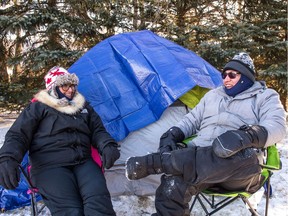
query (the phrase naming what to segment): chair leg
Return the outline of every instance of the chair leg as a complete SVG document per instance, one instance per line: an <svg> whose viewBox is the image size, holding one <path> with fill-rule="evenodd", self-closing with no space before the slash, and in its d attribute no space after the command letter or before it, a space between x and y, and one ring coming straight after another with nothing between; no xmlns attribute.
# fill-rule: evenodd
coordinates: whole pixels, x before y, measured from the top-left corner
<svg viewBox="0 0 288 216"><path fill-rule="evenodd" d="M35 193L35 189L32 185L32 184L28 175L25 171L22 166L19 165L19 167L28 185L28 190L30 190L31 200L31 211L32 209L31 215L34 216L38 216L37 202Z"/></svg>
<svg viewBox="0 0 288 216"><path fill-rule="evenodd" d="M271 173L269 170L269 176L267 180L267 186L266 201L265 212L265 216L268 216L269 200L270 196L270 188L271 190L270 185L270 179Z"/></svg>
<svg viewBox="0 0 288 216"><path fill-rule="evenodd" d="M197 199L198 194L196 195L195 196L191 204L190 209L190 213L194 207L195 204Z"/></svg>
<svg viewBox="0 0 288 216"><path fill-rule="evenodd" d="M228 205L238 199L238 197L232 197L234 198L227 197L229 198L226 198L222 201L221 201L214 206L214 210L210 212L209 211L209 215L212 215Z"/></svg>
<svg viewBox="0 0 288 216"><path fill-rule="evenodd" d="M238 197L228 197L223 200L219 202L215 203L214 196L213 194L212 197L212 201L209 200L205 195L200 192L196 195L192 203L190 208L190 212L192 212L192 210L197 200L200 204L202 208L205 213L206 216L209 216L214 214L234 201L240 197L236 196ZM204 199L210 207L210 208L215 209L209 212L205 205L204 204Z"/></svg>
<svg viewBox="0 0 288 216"><path fill-rule="evenodd" d="M36 197L34 192L32 192L31 195L31 207L32 213L31 211L32 216L38 216L38 211Z"/></svg>
<svg viewBox="0 0 288 216"><path fill-rule="evenodd" d="M245 197L240 196L243 202L249 206L249 211L251 212L253 216L261 216L259 214L254 208L251 204L249 200Z"/></svg>
<svg viewBox="0 0 288 216"><path fill-rule="evenodd" d="M194 198L190 207L190 213L191 213L197 200L198 200L198 201L200 204L203 210L204 210L206 214L207 215L205 216L210 215L208 211L200 197L200 194L202 193L197 193L199 194L196 194Z"/></svg>
<svg viewBox="0 0 288 216"><path fill-rule="evenodd" d="M46 207L44 203L38 211L38 214L40 214L45 207Z"/></svg>

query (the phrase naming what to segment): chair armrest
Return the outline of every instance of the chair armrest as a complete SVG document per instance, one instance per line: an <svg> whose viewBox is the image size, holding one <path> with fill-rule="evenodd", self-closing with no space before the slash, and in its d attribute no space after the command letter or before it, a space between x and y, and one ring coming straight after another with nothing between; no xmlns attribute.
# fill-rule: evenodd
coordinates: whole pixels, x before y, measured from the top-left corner
<svg viewBox="0 0 288 216"><path fill-rule="evenodd" d="M270 170L281 170L282 168L282 163L280 159L279 152L277 148L276 144L268 147L267 146L266 152L267 150L267 155L266 162L262 167L267 169Z"/></svg>

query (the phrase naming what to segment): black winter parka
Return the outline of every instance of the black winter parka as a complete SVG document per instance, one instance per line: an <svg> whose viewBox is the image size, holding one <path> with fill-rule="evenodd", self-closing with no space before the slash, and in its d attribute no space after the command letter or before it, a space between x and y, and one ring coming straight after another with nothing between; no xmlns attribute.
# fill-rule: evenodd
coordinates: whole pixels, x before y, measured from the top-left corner
<svg viewBox="0 0 288 216"><path fill-rule="evenodd" d="M29 104L21 113L9 130L6 135L4 144L0 151L0 158L6 156L12 157L20 163L28 150L33 170L78 164L86 160L91 157L91 145L96 148L101 154L104 147L109 144L117 145L115 141L106 130L102 123L101 119L91 106L87 103L81 94L78 91L71 102L61 99L57 99L49 95L46 90L41 90L35 97L36 101Z"/></svg>

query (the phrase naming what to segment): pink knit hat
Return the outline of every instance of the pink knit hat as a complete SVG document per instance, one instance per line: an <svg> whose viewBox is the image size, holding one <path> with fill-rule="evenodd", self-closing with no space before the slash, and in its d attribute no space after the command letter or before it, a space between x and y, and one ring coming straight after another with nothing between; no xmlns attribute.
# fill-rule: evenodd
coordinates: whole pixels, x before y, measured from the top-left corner
<svg viewBox="0 0 288 216"><path fill-rule="evenodd" d="M56 79L59 75L63 75L68 74L70 73L66 70L64 68L55 66L56 67L51 68L44 78L47 91L48 90L50 90L53 86L53 85L56 81Z"/></svg>

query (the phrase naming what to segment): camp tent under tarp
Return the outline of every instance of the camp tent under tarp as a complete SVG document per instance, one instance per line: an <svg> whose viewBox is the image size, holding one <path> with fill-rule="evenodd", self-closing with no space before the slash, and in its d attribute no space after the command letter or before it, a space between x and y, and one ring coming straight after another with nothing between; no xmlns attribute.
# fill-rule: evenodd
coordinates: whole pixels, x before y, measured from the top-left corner
<svg viewBox="0 0 288 216"><path fill-rule="evenodd" d="M136 195L140 196L149 195L154 195L156 189L160 183L160 175L152 175L136 181L129 181L125 176L125 161L132 156L142 156L148 153L156 152L159 145L160 136L171 127L181 120L185 114L199 102L202 97L208 90L201 87L195 86L194 88L181 97L164 111L159 120L148 125L136 131L130 132L127 137L119 142L121 146L121 156L116 162L115 166L109 170L106 170L105 174L109 190L112 196L127 195Z"/></svg>
<svg viewBox="0 0 288 216"><path fill-rule="evenodd" d="M118 141L124 139L130 132L135 131L158 120L166 108L185 93L197 85L206 88L211 89L219 86L222 82L219 72L207 62L193 52L186 49L168 40L158 36L149 30L136 32L119 34L111 37L99 43L87 52L68 69L70 73L76 73L80 80L79 90L86 98L101 117L105 127L112 136Z"/></svg>
<svg viewBox="0 0 288 216"><path fill-rule="evenodd" d="M125 176L124 164L128 157L144 155L150 152L155 152L158 148L160 136L183 117L187 112L187 106L176 106L174 102L178 99L191 108L196 105L205 92L222 84L221 73L203 59L192 52L170 41L158 36L150 31L141 31L116 35L104 40L88 51L67 70L72 73L76 73L80 80L79 89L100 116L107 130L121 145L121 155L115 166L105 172L108 187L112 196L123 195L149 195L154 194L156 188L160 182L160 176L150 176L137 181L128 181Z"/></svg>

